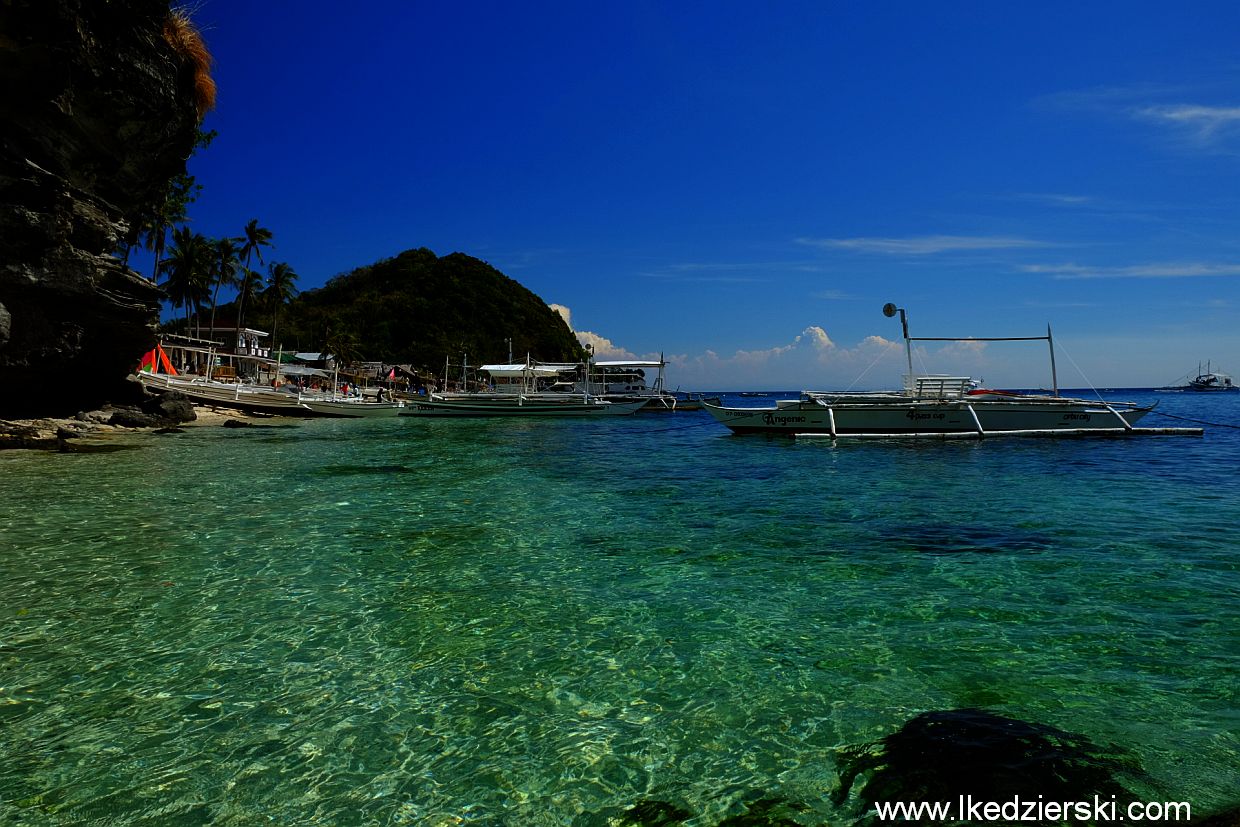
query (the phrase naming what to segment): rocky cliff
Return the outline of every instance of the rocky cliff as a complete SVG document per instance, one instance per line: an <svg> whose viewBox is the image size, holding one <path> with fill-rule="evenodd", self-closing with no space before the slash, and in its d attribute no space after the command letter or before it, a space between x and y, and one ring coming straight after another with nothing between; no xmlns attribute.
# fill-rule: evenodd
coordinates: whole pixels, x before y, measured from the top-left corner
<svg viewBox="0 0 1240 827"><path fill-rule="evenodd" d="M184 169L210 87L205 50L164 0L5 0L0 3L0 141L0 416L51 415L96 407L103 400L123 393L125 376L154 340L160 291L111 255L128 226L162 196L169 180Z"/></svg>

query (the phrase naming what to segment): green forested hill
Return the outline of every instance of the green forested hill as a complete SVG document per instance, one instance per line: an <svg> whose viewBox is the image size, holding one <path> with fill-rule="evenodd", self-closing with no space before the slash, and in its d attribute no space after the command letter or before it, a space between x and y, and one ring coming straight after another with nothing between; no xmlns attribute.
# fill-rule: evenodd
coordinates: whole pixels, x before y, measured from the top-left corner
<svg viewBox="0 0 1240 827"><path fill-rule="evenodd" d="M411 364L434 369L443 365L446 356L457 364L465 352L471 364L506 361L509 352L505 338L511 338L514 358L521 359L527 353L540 361L575 361L583 357L581 348L564 320L535 294L486 263L460 252L441 257L422 247L333 278L324 287L302 293L280 314L278 336L285 348L322 349L330 335L342 333L355 337L359 355L366 360Z"/></svg>

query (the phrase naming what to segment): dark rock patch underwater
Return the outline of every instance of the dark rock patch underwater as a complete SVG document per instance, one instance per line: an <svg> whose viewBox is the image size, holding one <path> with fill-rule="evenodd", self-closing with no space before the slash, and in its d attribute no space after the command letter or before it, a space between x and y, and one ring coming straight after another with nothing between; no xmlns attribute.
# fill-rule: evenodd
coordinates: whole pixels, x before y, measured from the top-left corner
<svg viewBox="0 0 1240 827"><path fill-rule="evenodd" d="M1007 801L1019 796L1022 800L1093 801L1094 797L1125 800L1130 796L1118 779L1146 780L1136 760L1117 747L1102 748L1081 735L1068 733L1047 725L1023 721L972 708L921 713L878 742L845 749L840 753L840 785L835 796L836 804L845 804L859 778L865 779L854 795L866 814L873 815L875 803L900 801L955 802L964 796L991 802Z"/></svg>

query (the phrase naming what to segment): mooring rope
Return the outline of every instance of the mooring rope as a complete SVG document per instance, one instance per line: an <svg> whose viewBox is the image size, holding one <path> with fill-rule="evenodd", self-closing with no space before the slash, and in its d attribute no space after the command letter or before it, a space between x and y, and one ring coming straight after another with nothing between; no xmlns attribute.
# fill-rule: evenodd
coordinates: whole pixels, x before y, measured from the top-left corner
<svg viewBox="0 0 1240 827"><path fill-rule="evenodd" d="M1235 429L1240 430L1240 425L1202 420L1178 416L1155 410L1154 409L1153 414L1176 420L1215 427Z"/></svg>

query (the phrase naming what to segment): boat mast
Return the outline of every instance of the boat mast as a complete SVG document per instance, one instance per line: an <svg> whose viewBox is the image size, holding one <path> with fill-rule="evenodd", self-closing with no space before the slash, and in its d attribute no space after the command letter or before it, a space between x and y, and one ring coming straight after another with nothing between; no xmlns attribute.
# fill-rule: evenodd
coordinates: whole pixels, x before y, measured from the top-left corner
<svg viewBox="0 0 1240 827"><path fill-rule="evenodd" d="M585 387L584 398L587 403L590 399L592 378L594 366L594 345L588 342L585 346L587 357L585 365ZM601 389L600 393L607 394L606 377L600 374Z"/></svg>
<svg viewBox="0 0 1240 827"><path fill-rule="evenodd" d="M1058 388L1055 355L1051 327L1048 322L1047 331L1048 329L1047 337L1048 345L1050 352L1050 360L1052 375L1052 381L1053 395L1056 397L1060 396Z"/></svg>
<svg viewBox="0 0 1240 827"><path fill-rule="evenodd" d="M1046 336L1028 337L910 337L908 332L906 312L892 303L887 303L883 308L884 316L893 317L898 313L900 315L908 362L910 386L914 386L911 356L911 341L983 342L1014 341L1035 341L1046 340L1050 349L1052 380L1055 396L1059 396L1053 341L1050 324L1048 324Z"/></svg>
<svg viewBox="0 0 1240 827"><path fill-rule="evenodd" d="M900 317L902 328L902 334L904 339L908 369L908 379L910 388L914 386L913 367L911 355L911 340L909 336L906 312L903 308L899 308L893 303L886 303L883 308L884 315L889 318L893 317L898 313Z"/></svg>

